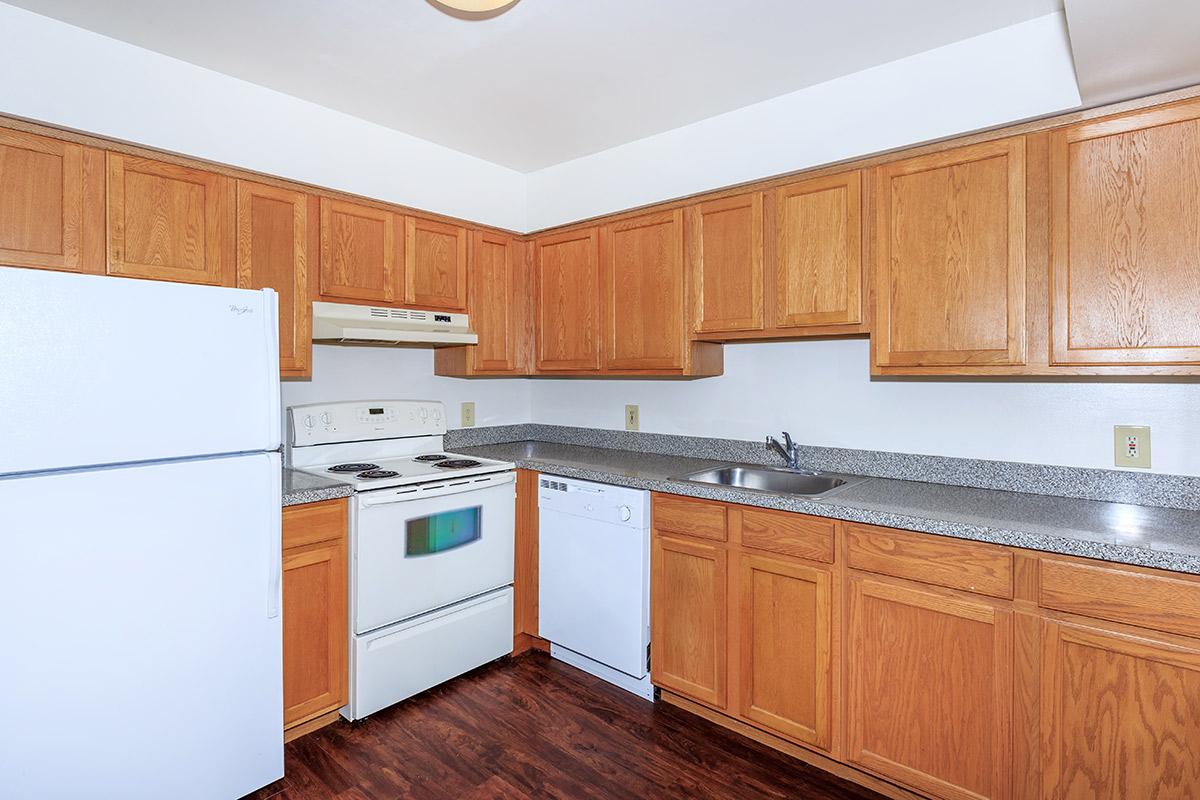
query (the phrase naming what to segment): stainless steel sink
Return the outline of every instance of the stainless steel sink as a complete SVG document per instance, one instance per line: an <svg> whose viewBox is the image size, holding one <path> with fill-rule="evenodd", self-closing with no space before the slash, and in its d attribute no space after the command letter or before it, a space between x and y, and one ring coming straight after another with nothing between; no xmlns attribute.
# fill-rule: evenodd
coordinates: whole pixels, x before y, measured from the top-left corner
<svg viewBox="0 0 1200 800"><path fill-rule="evenodd" d="M770 493L815 496L823 495L835 489L856 483L864 479L854 476L826 473L798 471L764 466L729 464L680 476L675 479L746 489Z"/></svg>

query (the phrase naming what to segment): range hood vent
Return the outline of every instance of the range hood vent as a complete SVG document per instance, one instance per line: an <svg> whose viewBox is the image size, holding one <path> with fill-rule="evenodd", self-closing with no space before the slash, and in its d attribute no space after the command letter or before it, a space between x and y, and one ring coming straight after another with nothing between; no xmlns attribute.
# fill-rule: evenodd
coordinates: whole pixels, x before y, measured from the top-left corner
<svg viewBox="0 0 1200 800"><path fill-rule="evenodd" d="M399 346L451 346L476 344L479 338L469 328L469 319L467 314L410 309L349 305L337 303L313 302L313 341L323 343Z"/></svg>

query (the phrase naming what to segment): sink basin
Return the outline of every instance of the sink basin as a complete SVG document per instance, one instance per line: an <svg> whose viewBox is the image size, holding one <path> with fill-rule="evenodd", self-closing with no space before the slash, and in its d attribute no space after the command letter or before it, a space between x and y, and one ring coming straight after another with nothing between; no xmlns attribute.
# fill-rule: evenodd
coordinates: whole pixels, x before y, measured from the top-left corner
<svg viewBox="0 0 1200 800"><path fill-rule="evenodd" d="M820 496L835 489L863 480L854 476L838 475L828 473L808 472L752 465L726 465L680 476L676 479L766 492L810 496Z"/></svg>

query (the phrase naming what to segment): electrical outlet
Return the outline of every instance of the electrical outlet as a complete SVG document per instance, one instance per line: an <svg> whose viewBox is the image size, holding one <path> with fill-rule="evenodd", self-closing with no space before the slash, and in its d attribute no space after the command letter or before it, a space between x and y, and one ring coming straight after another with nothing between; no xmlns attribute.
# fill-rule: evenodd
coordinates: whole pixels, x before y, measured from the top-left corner
<svg viewBox="0 0 1200 800"><path fill-rule="evenodd" d="M1114 462L1116 466L1146 469L1151 468L1151 443L1150 426L1114 426Z"/></svg>
<svg viewBox="0 0 1200 800"><path fill-rule="evenodd" d="M639 430L639 406L635 404L627 404L625 407L625 429L631 431L635 431Z"/></svg>
<svg viewBox="0 0 1200 800"><path fill-rule="evenodd" d="M461 402L461 427L472 427L476 425L475 402Z"/></svg>

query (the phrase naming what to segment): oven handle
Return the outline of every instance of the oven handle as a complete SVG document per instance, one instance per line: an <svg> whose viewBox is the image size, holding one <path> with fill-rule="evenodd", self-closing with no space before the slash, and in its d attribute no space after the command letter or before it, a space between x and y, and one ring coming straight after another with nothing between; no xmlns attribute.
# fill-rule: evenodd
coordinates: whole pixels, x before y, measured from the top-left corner
<svg viewBox="0 0 1200 800"><path fill-rule="evenodd" d="M368 508L383 505L414 501L432 497L438 497L460 493L492 488L515 483L515 472L480 476L469 476L459 480L429 485L406 487L367 493L359 496L360 508Z"/></svg>

